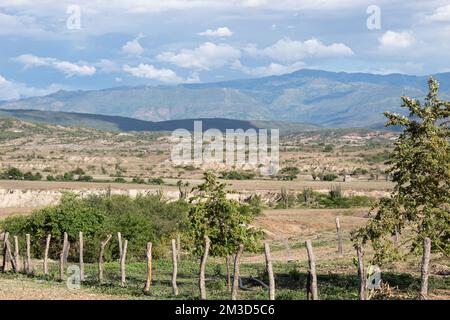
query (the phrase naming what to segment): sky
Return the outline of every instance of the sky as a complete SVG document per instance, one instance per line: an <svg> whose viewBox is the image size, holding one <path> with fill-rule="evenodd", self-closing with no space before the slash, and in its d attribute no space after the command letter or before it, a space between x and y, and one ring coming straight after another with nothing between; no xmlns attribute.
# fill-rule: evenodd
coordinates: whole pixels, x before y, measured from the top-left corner
<svg viewBox="0 0 450 320"><path fill-rule="evenodd" d="M425 75L450 71L450 0L368 0L122 0L0 0L0 101L47 94L60 90L76 90L99 89L119 86L164 85L210 82L284 74L305 68L333 71L382 73L399 73Z"/></svg>

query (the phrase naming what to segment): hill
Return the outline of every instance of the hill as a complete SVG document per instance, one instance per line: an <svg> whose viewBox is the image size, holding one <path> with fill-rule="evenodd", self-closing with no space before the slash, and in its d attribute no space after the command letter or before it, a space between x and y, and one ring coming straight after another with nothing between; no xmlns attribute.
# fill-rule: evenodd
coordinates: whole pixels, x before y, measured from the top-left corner
<svg viewBox="0 0 450 320"><path fill-rule="evenodd" d="M12 118L34 123L47 124L96 129L101 130L130 132L131 131L147 131L151 132L164 131L172 131L181 128L193 131L194 120L202 120L202 130L214 128L224 131L227 129L241 129L246 130L251 128L255 129L262 128L279 128L281 134L285 134L308 131L313 131L321 128L320 126L309 124L295 123L291 123L283 121L253 121L217 118L208 118L188 119L172 120L156 122L136 119L126 117L81 113L51 111L29 110L14 110L0 109L0 119L5 119Z"/></svg>
<svg viewBox="0 0 450 320"><path fill-rule="evenodd" d="M290 74L253 79L247 79L223 82L199 84L186 84L174 86L156 86L120 87L108 89L87 91L61 91L42 97L36 97L0 103L1 109L30 109L98 114L137 118L142 120L157 121L200 118L222 118L244 120L276 120L317 124L332 127L356 127L381 128L385 122L383 111L399 112L401 103L400 96L406 95L423 99L427 89L427 77L396 74L382 75L363 73L328 72L324 71L303 69ZM441 85L441 94L443 98L450 98L450 72L435 75Z"/></svg>

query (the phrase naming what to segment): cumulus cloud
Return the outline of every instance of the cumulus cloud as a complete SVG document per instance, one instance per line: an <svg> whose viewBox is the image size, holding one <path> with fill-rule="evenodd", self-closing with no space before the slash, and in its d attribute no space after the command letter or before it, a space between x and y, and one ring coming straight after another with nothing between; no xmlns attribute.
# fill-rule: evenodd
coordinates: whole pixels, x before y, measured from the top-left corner
<svg viewBox="0 0 450 320"><path fill-rule="evenodd" d="M211 42L207 42L194 49L183 49L178 53L169 51L160 53L156 57L158 61L170 63L179 67L200 70L209 70L222 67L236 61L240 56L240 50L226 44L215 44Z"/></svg>
<svg viewBox="0 0 450 320"><path fill-rule="evenodd" d="M278 41L272 45L262 49L260 49L253 45L249 45L244 51L251 56L263 56L268 57L277 61L286 62L295 62L308 57L335 57L350 56L354 54L351 48L342 43L333 43L330 45L326 45L320 41L314 38L304 41L292 40L288 38L285 38Z"/></svg>
<svg viewBox="0 0 450 320"><path fill-rule="evenodd" d="M0 35L35 35L42 34L46 33L42 26L36 23L35 18L30 16L18 15L10 15L0 12Z"/></svg>
<svg viewBox="0 0 450 320"><path fill-rule="evenodd" d="M26 84L7 79L0 74L0 100L12 100L34 96L41 96L49 94L57 91L63 89L63 87L59 85L55 84L51 84L48 88L38 88L27 86Z"/></svg>
<svg viewBox="0 0 450 320"><path fill-rule="evenodd" d="M78 64L66 61L62 61L55 58L47 57L40 57L30 54L24 54L12 59L18 62L24 64L25 68L37 67L44 66L53 68L63 73L68 77L75 76L89 76L95 74L96 68L83 63L78 63Z"/></svg>
<svg viewBox="0 0 450 320"><path fill-rule="evenodd" d="M306 65L301 61L286 65L281 64L273 62L266 66L250 67L242 65L239 60L233 64L232 68L243 72L249 75L259 77L276 75L280 75L293 72L302 68Z"/></svg>
<svg viewBox="0 0 450 320"><path fill-rule="evenodd" d="M212 37L227 37L232 36L233 33L229 28L225 27L220 27L215 30L209 29L206 30L206 31L198 33L198 35Z"/></svg>
<svg viewBox="0 0 450 320"><path fill-rule="evenodd" d="M430 22L450 22L450 3L449 5L443 6L436 9L434 11L431 15L425 17L423 21Z"/></svg>
<svg viewBox="0 0 450 320"><path fill-rule="evenodd" d="M100 71L98 72L107 73L119 72L121 69L119 65L114 61L107 59L100 59L99 61L94 64L94 66Z"/></svg>
<svg viewBox="0 0 450 320"><path fill-rule="evenodd" d="M183 82L183 79L180 77L172 70L164 68L158 69L152 65L146 64L140 64L136 67L130 67L129 65L125 65L122 67L123 71L132 75L136 77L143 78L152 79L168 83L178 83Z"/></svg>
<svg viewBox="0 0 450 320"><path fill-rule="evenodd" d="M415 41L414 37L411 33L406 31L402 32L395 32L390 30L386 32L379 38L380 46L383 49L389 50L404 49L410 47Z"/></svg>
<svg viewBox="0 0 450 320"><path fill-rule="evenodd" d="M139 56L144 52L144 48L140 45L139 40L144 37L143 36L141 33L139 36L132 40L127 42L122 46L121 50L123 54L134 56Z"/></svg>

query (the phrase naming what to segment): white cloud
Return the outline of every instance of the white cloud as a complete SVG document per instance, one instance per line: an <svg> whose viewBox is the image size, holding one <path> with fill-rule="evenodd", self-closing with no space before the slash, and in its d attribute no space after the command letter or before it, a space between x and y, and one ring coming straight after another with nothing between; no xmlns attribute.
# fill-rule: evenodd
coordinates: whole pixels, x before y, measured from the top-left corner
<svg viewBox="0 0 450 320"><path fill-rule="evenodd" d="M35 18L30 16L16 15L10 15L0 12L0 35L34 35L43 34L46 32L41 26L36 23Z"/></svg>
<svg viewBox="0 0 450 320"><path fill-rule="evenodd" d="M158 80L158 81L170 83L179 83L184 82L182 78L178 76L173 70L163 68L159 69L152 65L146 64L140 64L136 67L132 67L125 65L122 67L123 71L132 75L136 77L143 78Z"/></svg>
<svg viewBox="0 0 450 320"><path fill-rule="evenodd" d="M157 60L163 62L167 62L180 67L201 70L209 70L222 67L231 63L240 58L240 50L226 44L216 44L209 42L207 42L194 49L183 49L178 53L167 51L169 52L163 52L157 55Z"/></svg>
<svg viewBox="0 0 450 320"><path fill-rule="evenodd" d="M78 64L66 61L62 61L54 58L48 57L40 57L30 54L24 54L12 59L25 65L25 68L44 66L50 67L62 72L68 77L75 76L89 76L95 74L96 68L83 63Z"/></svg>
<svg viewBox="0 0 450 320"><path fill-rule="evenodd" d="M443 6L438 8L434 10L433 14L430 15L425 17L424 20L424 21L431 22L450 22L450 3L449 5Z"/></svg>
<svg viewBox="0 0 450 320"><path fill-rule="evenodd" d="M56 84L52 84L46 88L38 88L27 86L26 84L7 79L0 74L0 100L11 100L28 97L35 96L41 96L49 94L55 92L59 90L64 89L64 87Z"/></svg>
<svg viewBox="0 0 450 320"><path fill-rule="evenodd" d="M395 32L390 30L386 32L379 38L380 46L383 49L389 50L404 49L410 47L415 41L414 36L409 32L403 31L405 32Z"/></svg>
<svg viewBox="0 0 450 320"><path fill-rule="evenodd" d="M141 33L139 36L132 40L127 42L126 44L122 46L121 51L125 54L133 56L139 56L144 52L144 48L140 45L139 41L143 36Z"/></svg>
<svg viewBox="0 0 450 320"><path fill-rule="evenodd" d="M117 72L121 70L120 66L115 62L111 60L107 59L100 59L99 61L94 64L94 65L100 72L105 73L110 73Z"/></svg>
<svg viewBox="0 0 450 320"><path fill-rule="evenodd" d="M286 65L275 63L273 62L266 66L252 67L243 66L240 61L236 61L233 65L233 69L239 70L247 74L258 77L268 76L275 75L279 75L293 72L298 70L304 67L306 65L300 61L290 64Z"/></svg>
<svg viewBox="0 0 450 320"><path fill-rule="evenodd" d="M215 30L209 29L206 30L206 31L198 33L198 35L212 37L227 37L232 36L233 33L229 28L225 27L220 27Z"/></svg>
<svg viewBox="0 0 450 320"><path fill-rule="evenodd" d="M295 62L308 57L329 57L350 56L354 54L351 48L342 43L334 43L330 45L325 45L320 41L313 38L309 40L303 41L290 40L289 38L284 38L272 45L263 49L258 49L255 45L251 45L244 49L245 52L251 56L263 56L268 57L277 61L286 62Z"/></svg>

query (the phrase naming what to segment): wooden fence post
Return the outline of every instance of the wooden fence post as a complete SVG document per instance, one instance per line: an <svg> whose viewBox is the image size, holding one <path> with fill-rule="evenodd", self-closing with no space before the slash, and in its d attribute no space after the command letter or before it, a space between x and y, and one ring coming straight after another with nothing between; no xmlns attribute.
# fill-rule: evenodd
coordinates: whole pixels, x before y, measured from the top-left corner
<svg viewBox="0 0 450 320"><path fill-rule="evenodd" d="M10 265L9 267L11 257L10 256L8 252L8 243L9 233L7 232L5 232L3 238L3 262L2 271L5 272L9 271L10 269Z"/></svg>
<svg viewBox="0 0 450 320"><path fill-rule="evenodd" d="M431 242L430 238L426 237L425 237L423 241L423 253L422 257L421 274L421 280L420 299L422 300L427 300L428 290L429 265L431 248Z"/></svg>
<svg viewBox="0 0 450 320"><path fill-rule="evenodd" d="M365 292L366 286L366 276L364 268L364 263L363 259L364 253L363 248L361 244L358 244L356 248L357 252L358 264L359 286L359 294L360 300L366 300L366 290Z"/></svg>
<svg viewBox="0 0 450 320"><path fill-rule="evenodd" d="M153 243L149 242L147 244L147 249L146 253L147 259L147 278L146 282L145 291L148 292L150 291L152 276L152 244Z"/></svg>
<svg viewBox="0 0 450 320"><path fill-rule="evenodd" d="M121 233L119 232L117 233L118 239L119 253L119 257L122 257L122 249L123 251L122 240ZM120 258L119 259L120 261Z"/></svg>
<svg viewBox="0 0 450 320"><path fill-rule="evenodd" d="M231 280L230 263L230 258L231 260L229 253L226 257L226 268L227 276L226 280L227 284L227 288L228 292L231 292Z"/></svg>
<svg viewBox="0 0 450 320"><path fill-rule="evenodd" d="M200 295L200 299L204 300L206 299L206 295L205 276L206 262L208 257L210 245L210 241L209 237L205 235L204 238L204 243L205 247L204 249L204 253L201 260L200 266L199 283Z"/></svg>
<svg viewBox="0 0 450 320"><path fill-rule="evenodd" d="M307 295L308 297L310 292L312 300L319 300L317 286L317 281L316 268L315 257L313 251L311 240L306 240L306 243L305 241L308 256L309 266L309 288L307 288L307 292L309 293Z"/></svg>
<svg viewBox="0 0 450 320"><path fill-rule="evenodd" d="M98 268L98 274L99 282L102 283L103 279L103 258L105 247L112 237L112 235L110 234L108 234L106 239L105 240L101 242L101 246L99 255Z"/></svg>
<svg viewBox="0 0 450 320"><path fill-rule="evenodd" d="M26 272L27 274L31 274L33 272L33 268L31 260L31 245L30 234L26 234Z"/></svg>
<svg viewBox="0 0 450 320"><path fill-rule="evenodd" d="M264 245L265 253L265 257L267 270L269 278L269 300L275 300L275 283L271 258L269 244L266 242Z"/></svg>
<svg viewBox="0 0 450 320"><path fill-rule="evenodd" d="M83 250L84 244L83 233L81 232L79 232L79 259L80 277L80 281L84 281L85 280L84 275L84 267Z"/></svg>
<svg viewBox="0 0 450 320"><path fill-rule="evenodd" d="M51 238L51 234L48 234L46 240L46 244L44 254L43 267L45 276L46 275L48 275L48 256L50 244Z"/></svg>
<svg viewBox="0 0 450 320"><path fill-rule="evenodd" d="M232 289L231 298L232 300L236 300L237 298L239 283L239 270L240 258L243 251L244 247L241 243L239 246L239 248L235 256L234 267L234 272Z"/></svg>
<svg viewBox="0 0 450 320"><path fill-rule="evenodd" d="M68 236L67 232L64 232L62 250L60 254L60 280L63 280L64 278L64 273L66 257L66 252L68 244Z"/></svg>
<svg viewBox="0 0 450 320"><path fill-rule="evenodd" d="M125 268L126 268L125 262L126 260L127 248L128 240L125 239L124 244L123 242L122 255L120 260L121 278L121 285L123 288L126 284L126 272Z"/></svg>
<svg viewBox="0 0 450 320"><path fill-rule="evenodd" d="M15 267L14 271L17 273L18 272L20 272L20 263L19 246L18 237L16 236L14 236L14 255Z"/></svg>
<svg viewBox="0 0 450 320"><path fill-rule="evenodd" d="M172 283L173 293L176 297L179 293L179 291L177 285L177 255L176 240L174 239L171 240L172 252L173 271L172 274Z"/></svg>
<svg viewBox="0 0 450 320"><path fill-rule="evenodd" d="M343 256L343 246L342 242L341 229L340 224L339 217L336 217L336 227L338 243L338 252L339 256Z"/></svg>

